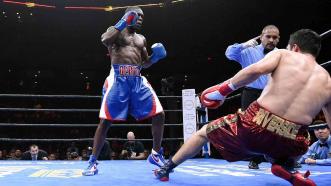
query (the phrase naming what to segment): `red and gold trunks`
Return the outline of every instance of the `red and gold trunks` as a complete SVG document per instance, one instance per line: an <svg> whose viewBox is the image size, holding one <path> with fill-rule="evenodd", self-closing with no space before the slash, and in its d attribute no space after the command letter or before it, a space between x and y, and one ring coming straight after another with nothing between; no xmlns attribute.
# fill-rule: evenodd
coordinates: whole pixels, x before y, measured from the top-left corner
<svg viewBox="0 0 331 186"><path fill-rule="evenodd" d="M251 158L257 155L266 155L275 159L295 157L303 154L307 151L309 143L309 135L307 131L307 126L297 124L282 118L273 114L260 106L257 102L253 102L247 109L245 112L238 111L237 113L228 115L217 119L208 124L207 129L207 135L209 140L227 161L237 161Z"/></svg>

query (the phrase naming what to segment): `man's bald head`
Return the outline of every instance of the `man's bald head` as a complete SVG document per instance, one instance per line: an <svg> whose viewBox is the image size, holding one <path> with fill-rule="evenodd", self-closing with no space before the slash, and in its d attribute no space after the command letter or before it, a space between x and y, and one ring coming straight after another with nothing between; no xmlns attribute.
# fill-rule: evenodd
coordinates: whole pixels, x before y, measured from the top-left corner
<svg viewBox="0 0 331 186"><path fill-rule="evenodd" d="M131 131L127 133L127 138L130 142L131 141L135 139L135 136L133 132Z"/></svg>

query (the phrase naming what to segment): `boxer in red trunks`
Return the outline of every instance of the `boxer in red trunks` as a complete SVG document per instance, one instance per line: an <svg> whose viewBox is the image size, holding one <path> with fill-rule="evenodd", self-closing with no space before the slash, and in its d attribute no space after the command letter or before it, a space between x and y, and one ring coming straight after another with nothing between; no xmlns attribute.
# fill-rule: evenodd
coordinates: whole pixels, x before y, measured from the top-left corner
<svg viewBox="0 0 331 186"><path fill-rule="evenodd" d="M240 71L232 78L222 83L206 89L202 94L200 99L203 105L210 108L214 108L222 104L226 96L235 90L255 80L262 74L270 74L270 80L257 101L251 104L245 112L238 111L237 113L222 117L213 121L196 132L164 166L154 172L157 178L166 182L169 178L169 173L178 165L197 154L205 143L210 141L223 156L227 161L236 161L248 159L255 155L266 155L273 165L271 170L273 174L287 180L295 186L312 186L316 184L308 178L309 172L302 174L290 171L291 166L287 163L305 153L308 148L309 138L306 128L311 123L313 118L323 109L325 116L330 127L331 127L331 79L327 71L320 66L315 60L318 55L320 50L321 40L320 36L313 31L308 29L302 29L292 34L288 43L287 50L282 49L270 52L265 58L254 64Z"/></svg>

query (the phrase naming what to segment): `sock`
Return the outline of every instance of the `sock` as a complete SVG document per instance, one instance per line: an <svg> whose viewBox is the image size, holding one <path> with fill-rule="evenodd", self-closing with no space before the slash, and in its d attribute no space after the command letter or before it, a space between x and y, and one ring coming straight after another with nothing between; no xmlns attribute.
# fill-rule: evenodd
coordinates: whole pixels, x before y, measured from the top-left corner
<svg viewBox="0 0 331 186"><path fill-rule="evenodd" d="M172 159L168 159L170 160L167 162L165 166L169 169L167 170L171 170L178 166L178 165L173 162Z"/></svg>
<svg viewBox="0 0 331 186"><path fill-rule="evenodd" d="M89 163L94 163L97 159L95 155L91 154L89 159Z"/></svg>
<svg viewBox="0 0 331 186"><path fill-rule="evenodd" d="M155 155L159 155L163 153L160 152L162 152L162 148L160 148L159 152L156 152L153 148L151 152L151 153Z"/></svg>

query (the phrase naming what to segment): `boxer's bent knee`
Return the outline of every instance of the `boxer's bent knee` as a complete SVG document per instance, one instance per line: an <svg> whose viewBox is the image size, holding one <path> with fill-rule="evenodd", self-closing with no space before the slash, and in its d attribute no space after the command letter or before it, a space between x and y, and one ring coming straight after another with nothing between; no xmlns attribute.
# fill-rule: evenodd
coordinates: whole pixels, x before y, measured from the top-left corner
<svg viewBox="0 0 331 186"><path fill-rule="evenodd" d="M207 138L207 131L206 133L207 129L207 125L204 125L203 127L198 130L196 134L202 137Z"/></svg>

